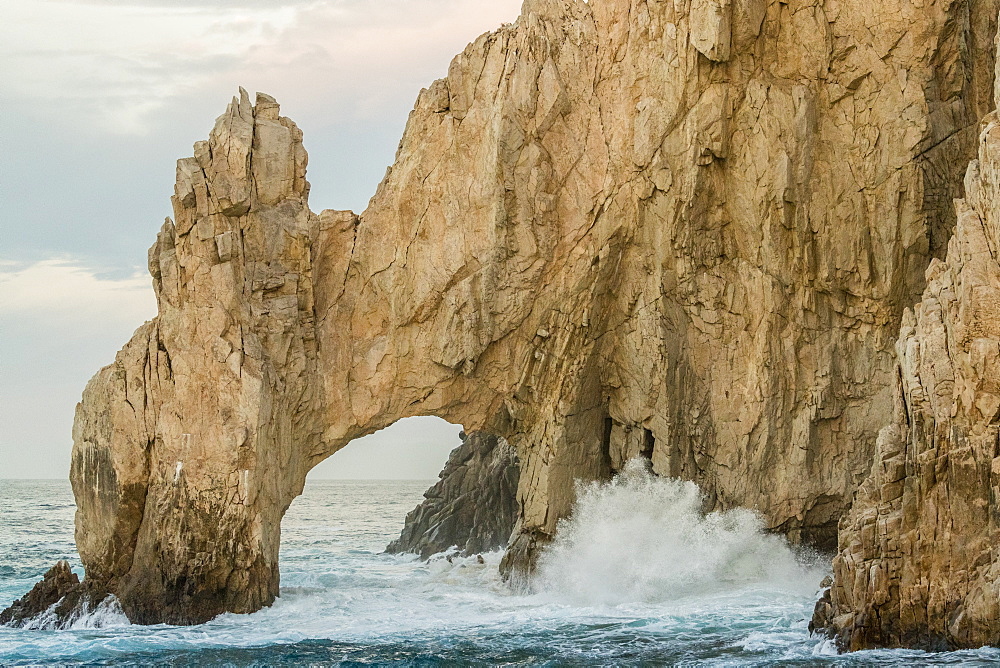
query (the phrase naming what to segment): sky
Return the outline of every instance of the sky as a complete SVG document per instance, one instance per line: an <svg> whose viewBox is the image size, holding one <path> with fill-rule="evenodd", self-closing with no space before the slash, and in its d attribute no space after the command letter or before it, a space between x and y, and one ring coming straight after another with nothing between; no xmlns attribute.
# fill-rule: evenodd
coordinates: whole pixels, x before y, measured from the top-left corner
<svg viewBox="0 0 1000 668"><path fill-rule="evenodd" d="M69 468L73 412L88 379L112 359L138 326L155 315L155 301L145 265L147 251L170 208L176 159L191 155L193 142L203 139L239 87L272 94L303 131L309 156L310 208L363 210L391 161L419 89L446 74L449 60L478 35L517 18L522 0L0 0L0 478L66 478ZM313 478L434 478L452 448L457 445L459 427L434 418L412 418L352 444L313 470Z"/></svg>

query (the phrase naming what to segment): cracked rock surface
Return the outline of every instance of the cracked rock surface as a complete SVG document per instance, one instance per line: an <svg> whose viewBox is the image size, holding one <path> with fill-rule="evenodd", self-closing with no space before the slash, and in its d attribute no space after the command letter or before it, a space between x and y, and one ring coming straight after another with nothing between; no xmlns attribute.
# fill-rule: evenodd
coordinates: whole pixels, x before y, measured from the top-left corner
<svg viewBox="0 0 1000 668"><path fill-rule="evenodd" d="M134 622L192 623L269 604L277 593L280 520L313 466L356 438L413 415L433 415L506 438L519 458L518 516L504 569L526 570L573 504L575 480L607 479L633 456L648 456L656 473L697 481L715 509L748 506L791 540L833 549L838 522L870 468L878 432L893 411L897 375L894 346L904 308L919 299L929 259L944 257L965 166L974 153L978 121L991 105L997 0L940 3L779 0L528 0L518 21L479 38L454 59L446 77L421 91L393 164L365 212L309 212L301 133L269 96L239 97L178 169L173 211L149 256L160 312L87 387L75 421L72 479L78 504L77 539L88 577L106 584Z"/></svg>
<svg viewBox="0 0 1000 668"><path fill-rule="evenodd" d="M1000 261L1000 125L994 112L982 122L978 159L968 167L965 199L957 201L958 223L945 261L933 260L927 272L927 286L920 303L904 315L897 347L900 371L895 422L882 431L873 468L841 526L839 553L835 560L835 583L831 591L832 609L814 623L836 634L842 649L851 650L873 647L970 648L1000 644L1000 562L996 551L1000 536Z"/></svg>

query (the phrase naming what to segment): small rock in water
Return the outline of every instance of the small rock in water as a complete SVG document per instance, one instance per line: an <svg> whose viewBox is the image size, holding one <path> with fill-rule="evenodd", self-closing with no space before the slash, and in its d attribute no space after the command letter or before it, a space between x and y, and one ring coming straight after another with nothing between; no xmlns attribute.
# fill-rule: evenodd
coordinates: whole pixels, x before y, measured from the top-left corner
<svg viewBox="0 0 1000 668"><path fill-rule="evenodd" d="M516 523L518 513L517 490L520 472L516 452L506 441L484 432L474 432L466 435L459 447L452 451L437 483L424 493L425 500L408 514L400 537L386 547L388 553L412 552L424 559L456 547L460 556L469 556L505 547Z"/></svg>
<svg viewBox="0 0 1000 668"><path fill-rule="evenodd" d="M43 613L59 601L68 593L81 585L78 576L71 571L69 564L65 561L58 561L26 595L16 601L8 608L0 613L0 625L18 625Z"/></svg>
<svg viewBox="0 0 1000 668"><path fill-rule="evenodd" d="M98 604L108 596L107 592L89 582L81 583L77 575L73 573L68 562L59 560L27 594L0 613L0 626L22 626L44 614L51 614L53 627L62 628L70 624L86 606Z"/></svg>
<svg viewBox="0 0 1000 668"><path fill-rule="evenodd" d="M808 629L811 634L823 634L832 637L833 633L833 625L834 609L832 603L831 591L832 579L828 576L823 582L824 590L821 597L817 602L815 607L813 616L809 623Z"/></svg>

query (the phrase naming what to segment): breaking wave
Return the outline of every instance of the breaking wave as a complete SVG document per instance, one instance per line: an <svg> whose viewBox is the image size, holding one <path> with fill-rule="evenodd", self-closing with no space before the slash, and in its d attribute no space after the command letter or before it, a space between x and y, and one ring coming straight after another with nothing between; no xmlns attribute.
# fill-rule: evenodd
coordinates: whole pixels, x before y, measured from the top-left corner
<svg viewBox="0 0 1000 668"><path fill-rule="evenodd" d="M826 569L814 555L794 551L783 538L767 534L762 519L754 512L741 509L703 514L703 495L694 483L658 477L649 472L646 460L632 460L612 482L581 485L577 491L577 501L571 517L560 522L556 538L540 559L537 583L539 589L583 605L611 605L633 603L661 603L689 597L762 586L801 595L813 594Z"/></svg>
<svg viewBox="0 0 1000 668"><path fill-rule="evenodd" d="M614 482L581 487L577 507L543 558L535 594L512 592L498 574L500 552L463 558L448 552L423 563L412 556L382 554L385 543L399 535L403 517L421 498L430 481L313 481L291 508L282 525L282 593L273 606L250 615L225 615L194 627L128 626L113 600L74 621L70 629L37 631L0 626L1 665L213 665L226 666L303 665L412 665L511 666L566 665L831 666L998 665L1000 649L936 655L896 650L830 657L831 646L807 633L818 584L824 574L781 540L765 533L760 519L745 511L702 514L700 493L693 485L653 477L634 464ZM36 573L55 561L72 555L72 498L68 483L0 483L0 524L14 537L0 541L0 562ZM0 606L24 593L34 581L0 572ZM38 510L53 498L63 499L58 515Z"/></svg>
<svg viewBox="0 0 1000 668"><path fill-rule="evenodd" d="M21 628L28 630L88 630L127 627L130 623L123 611L117 598L113 595L106 598L95 606L90 606L85 600L80 609L76 610L68 620L61 620L55 611L60 602L54 604L41 614L23 624Z"/></svg>

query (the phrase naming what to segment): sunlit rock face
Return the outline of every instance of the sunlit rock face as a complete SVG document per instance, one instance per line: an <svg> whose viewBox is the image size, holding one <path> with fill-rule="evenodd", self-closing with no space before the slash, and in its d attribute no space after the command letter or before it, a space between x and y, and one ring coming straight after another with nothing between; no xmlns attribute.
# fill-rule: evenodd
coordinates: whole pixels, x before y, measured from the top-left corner
<svg viewBox="0 0 1000 668"><path fill-rule="evenodd" d="M896 422L883 431L871 474L862 486L852 510L841 525L840 550L835 562L835 583L831 592L832 610L824 624L838 634L842 648L916 646L930 649L969 648L1000 644L1000 561L995 550L1000 540L1000 278L1000 130L995 112L983 120L978 159L968 168L965 199L957 201L958 223L945 262L934 260L927 272L927 287L919 304L905 313L898 344L900 379Z"/></svg>
<svg viewBox="0 0 1000 668"><path fill-rule="evenodd" d="M697 481L715 508L750 507L793 541L833 547L838 521L871 465L877 432L892 414L896 383L894 344L903 310L919 297L930 257L943 256L965 165L973 153L978 119L990 103L997 0L940 4L841 2L528 0L518 21L476 40L452 62L448 75L421 92L391 169L365 212L309 213L300 133L267 96L237 99L193 157L179 162L174 221L166 223L149 257L161 311L89 385L76 417L73 479L78 502L77 537L89 577L106 581L133 621L188 623L268 605L277 593L279 520L314 465L356 438L413 415L432 415L507 438L519 455L518 521L504 568L525 572L573 504L575 480L606 479L634 455L648 456L656 473Z"/></svg>
<svg viewBox="0 0 1000 668"><path fill-rule="evenodd" d="M195 156L178 162L173 221L166 222L148 256L159 306L159 317L141 328L112 365L101 371L87 387L75 421L72 480L78 505L77 542L89 579L108 580L131 620L142 623L186 623L204 621L223 611L250 612L270 603L278 591L277 559L280 517L300 490L307 467L299 453L315 446L322 432L322 379L319 373L312 252L321 221L307 209L306 157L298 128L280 116L274 99L258 94L255 108L244 92L217 122L208 141L195 145Z"/></svg>

